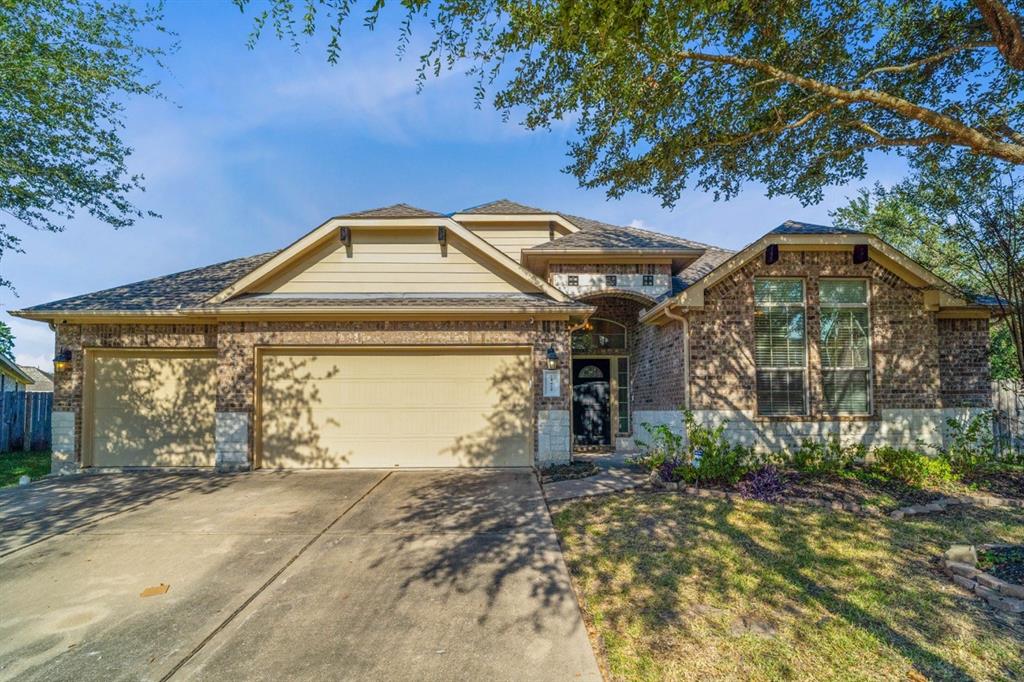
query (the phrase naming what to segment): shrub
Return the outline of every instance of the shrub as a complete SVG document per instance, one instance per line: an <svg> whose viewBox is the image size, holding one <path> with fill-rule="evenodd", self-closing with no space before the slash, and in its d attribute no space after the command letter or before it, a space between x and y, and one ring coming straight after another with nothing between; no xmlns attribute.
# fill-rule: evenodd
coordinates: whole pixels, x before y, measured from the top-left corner
<svg viewBox="0 0 1024 682"><path fill-rule="evenodd" d="M786 482L782 475L776 467L770 464L763 466L746 476L738 485L740 493L746 498L768 502L774 502L780 500L786 491Z"/></svg>
<svg viewBox="0 0 1024 682"><path fill-rule="evenodd" d="M954 418L947 420L947 441L949 445L940 451L941 458L947 462L955 474L962 475L971 474L979 468L995 462L995 442L992 427L993 414L990 410L975 416L966 423Z"/></svg>
<svg viewBox="0 0 1024 682"><path fill-rule="evenodd" d="M672 480L674 470L682 464L685 451L683 435L675 433L666 425L655 425L645 422L640 425L652 436L650 441L636 441L642 452L640 456L631 461L636 464L651 471L658 470L663 480Z"/></svg>
<svg viewBox="0 0 1024 682"><path fill-rule="evenodd" d="M864 445L858 444L843 447L837 438L831 438L824 442L805 439L798 448L790 453L790 465L795 469L804 473L836 473L849 469L856 461L864 458L866 451Z"/></svg>
<svg viewBox="0 0 1024 682"><path fill-rule="evenodd" d="M941 484L954 480L955 476L948 462L943 459L929 456L910 449L887 446L880 446L873 450L872 469L884 476L918 488L926 483Z"/></svg>
<svg viewBox="0 0 1024 682"><path fill-rule="evenodd" d="M689 483L705 484L712 483L732 485L738 482L748 469L752 450L743 446L731 443L724 437L725 421L712 429L697 422L691 412L685 411L684 418L688 440L688 454L673 472L676 477Z"/></svg>

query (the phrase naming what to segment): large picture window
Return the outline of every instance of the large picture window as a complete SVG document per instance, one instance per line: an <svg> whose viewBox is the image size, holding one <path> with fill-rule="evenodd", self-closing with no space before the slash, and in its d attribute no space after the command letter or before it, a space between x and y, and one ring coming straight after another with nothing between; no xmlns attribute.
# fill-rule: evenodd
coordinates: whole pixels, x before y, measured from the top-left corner
<svg viewBox="0 0 1024 682"><path fill-rule="evenodd" d="M806 314L804 284L801 279L755 279L755 351L757 404L759 414L771 416L806 415Z"/></svg>
<svg viewBox="0 0 1024 682"><path fill-rule="evenodd" d="M868 414L871 410L871 375L869 309L867 280L822 279L819 283L821 318L821 353L824 407L825 411L834 414Z"/></svg>

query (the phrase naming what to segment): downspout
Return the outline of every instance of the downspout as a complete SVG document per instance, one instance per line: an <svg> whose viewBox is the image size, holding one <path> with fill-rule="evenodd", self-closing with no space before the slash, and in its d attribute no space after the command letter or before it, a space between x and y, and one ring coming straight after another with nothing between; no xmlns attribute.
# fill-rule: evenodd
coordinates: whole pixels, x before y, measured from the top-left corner
<svg viewBox="0 0 1024 682"><path fill-rule="evenodd" d="M689 347L689 328L688 319L684 316L673 313L669 304L662 312L669 318L681 322L683 329L684 398L684 410L690 410L690 370Z"/></svg>

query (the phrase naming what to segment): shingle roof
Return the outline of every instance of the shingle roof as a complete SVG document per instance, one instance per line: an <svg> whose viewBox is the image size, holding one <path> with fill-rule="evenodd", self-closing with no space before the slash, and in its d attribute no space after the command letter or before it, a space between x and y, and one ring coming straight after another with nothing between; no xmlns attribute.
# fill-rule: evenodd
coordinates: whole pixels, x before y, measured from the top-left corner
<svg viewBox="0 0 1024 682"><path fill-rule="evenodd" d="M677 295L721 265L735 254L736 252L712 247L672 278L672 291L662 296L664 298Z"/></svg>
<svg viewBox="0 0 1024 682"><path fill-rule="evenodd" d="M254 309L265 308L317 308L321 307L342 308L385 308L392 307L415 308L451 307L458 308L536 308L573 310L589 308L586 304L574 302L559 302L540 294L482 294L464 295L439 293L435 295L413 294L347 294L314 296L262 294L244 295L215 306L218 310L238 308Z"/></svg>
<svg viewBox="0 0 1024 682"><path fill-rule="evenodd" d="M27 385L25 389L28 392L33 392L42 393L53 392L54 387L52 374L46 372L34 366L19 366L24 373L34 380L32 384Z"/></svg>
<svg viewBox="0 0 1024 682"><path fill-rule="evenodd" d="M772 230L769 234L863 234L863 232L854 229L800 222L801 221L787 220L779 226Z"/></svg>
<svg viewBox="0 0 1024 682"><path fill-rule="evenodd" d="M513 215L530 214L550 214L555 212L541 209L525 205L506 199L500 199L466 209L457 212L467 214L509 214Z"/></svg>
<svg viewBox="0 0 1024 682"><path fill-rule="evenodd" d="M711 248L706 244L654 232L638 228L614 225L573 215L564 215L565 218L580 228L579 232L559 237L554 240L526 249L531 252L557 251L564 249L610 249L633 250L640 249L663 250L700 250Z"/></svg>
<svg viewBox="0 0 1024 682"><path fill-rule="evenodd" d="M335 216L338 218L408 218L429 217L445 217L440 213L402 203Z"/></svg>
<svg viewBox="0 0 1024 682"><path fill-rule="evenodd" d="M27 308L26 312L71 311L165 311L199 306L232 283L273 257L277 251L220 263L78 296L59 300Z"/></svg>

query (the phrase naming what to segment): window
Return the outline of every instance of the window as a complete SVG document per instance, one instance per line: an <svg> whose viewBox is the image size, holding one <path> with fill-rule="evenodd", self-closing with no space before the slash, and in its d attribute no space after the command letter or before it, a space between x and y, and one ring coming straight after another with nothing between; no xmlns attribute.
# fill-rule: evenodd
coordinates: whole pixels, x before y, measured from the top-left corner
<svg viewBox="0 0 1024 682"><path fill-rule="evenodd" d="M607 286L612 287L617 287L617 275L606 275L606 282Z"/></svg>
<svg viewBox="0 0 1024 682"><path fill-rule="evenodd" d="M572 350L576 352L595 352L605 350L624 350L627 346L627 340L626 327L619 323L609 320L598 318L591 318L583 327L572 334Z"/></svg>
<svg viewBox="0 0 1024 682"><path fill-rule="evenodd" d="M870 414L871 373L869 312L867 280L860 279L854 280L829 279L820 281L821 329L821 356L823 379L824 411L834 414Z"/></svg>
<svg viewBox="0 0 1024 682"><path fill-rule="evenodd" d="M644 275L642 281L643 286L654 286L654 275Z"/></svg>
<svg viewBox="0 0 1024 682"><path fill-rule="evenodd" d="M579 279L578 275L568 275L568 286L579 286Z"/></svg>
<svg viewBox="0 0 1024 682"><path fill-rule="evenodd" d="M629 372L628 359L624 357L617 358L617 378L618 418L618 433L628 433L630 429L629 386Z"/></svg>
<svg viewBox="0 0 1024 682"><path fill-rule="evenodd" d="M804 284L801 279L755 279L755 343L756 391L759 414L771 416L806 414L806 318Z"/></svg>

